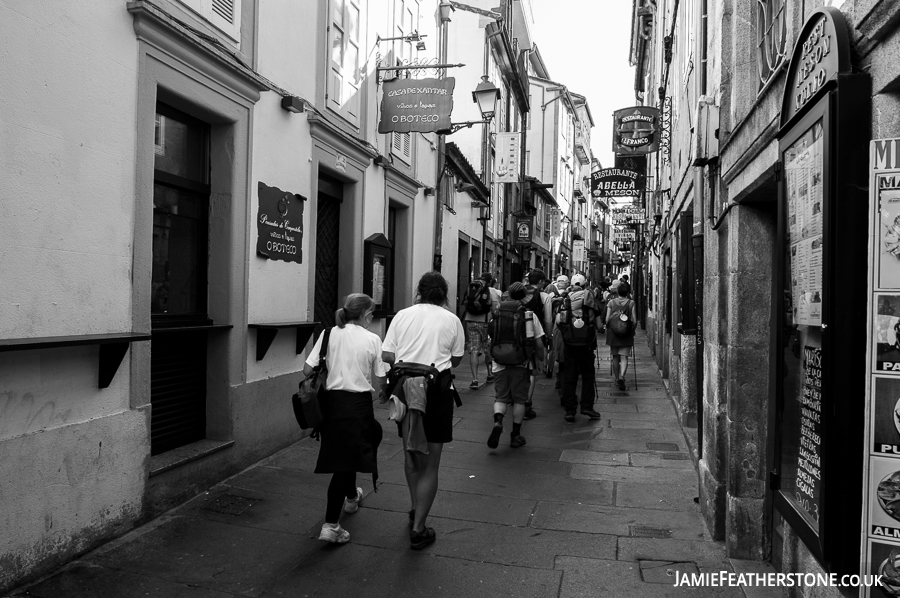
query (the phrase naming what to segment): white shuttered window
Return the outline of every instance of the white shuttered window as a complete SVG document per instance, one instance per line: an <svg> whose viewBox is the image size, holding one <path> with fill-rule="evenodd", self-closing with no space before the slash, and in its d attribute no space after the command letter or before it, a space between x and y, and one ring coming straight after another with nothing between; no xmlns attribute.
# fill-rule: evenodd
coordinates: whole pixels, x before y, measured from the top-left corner
<svg viewBox="0 0 900 598"><path fill-rule="evenodd" d="M361 0L331 0L329 16L329 43L327 97L327 104L330 109L338 113L353 124L359 124L360 100L360 74L359 69L361 34Z"/></svg>

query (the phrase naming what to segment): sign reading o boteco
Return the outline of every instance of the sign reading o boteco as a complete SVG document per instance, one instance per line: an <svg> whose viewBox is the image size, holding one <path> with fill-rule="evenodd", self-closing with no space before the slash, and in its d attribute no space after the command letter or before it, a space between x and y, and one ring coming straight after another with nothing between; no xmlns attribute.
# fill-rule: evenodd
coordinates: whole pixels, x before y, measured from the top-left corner
<svg viewBox="0 0 900 598"><path fill-rule="evenodd" d="M258 186L258 195L259 201L257 221L257 255L269 259L291 262L302 263L303 215L305 198L299 195L283 191L275 187L270 187L259 181Z"/></svg>
<svg viewBox="0 0 900 598"><path fill-rule="evenodd" d="M591 176L591 189L593 197L601 198L637 196L644 188L644 178L641 173L627 169L609 168L594 172Z"/></svg>
<svg viewBox="0 0 900 598"><path fill-rule="evenodd" d="M381 116L378 129L379 133L433 132L450 128L455 78L450 77L443 79L398 79L385 81L383 85L383 93L381 105Z"/></svg>
<svg viewBox="0 0 900 598"><path fill-rule="evenodd" d="M848 29L842 14L836 8L826 7L817 10L810 16L803 28L792 53L783 99L781 121L782 127L807 104L826 83L836 78L837 74L851 71Z"/></svg>
<svg viewBox="0 0 900 598"><path fill-rule="evenodd" d="M617 154L623 155L646 154L658 151L660 138L660 113L657 108L642 106L637 106L618 110L613 113L614 118L612 150Z"/></svg>

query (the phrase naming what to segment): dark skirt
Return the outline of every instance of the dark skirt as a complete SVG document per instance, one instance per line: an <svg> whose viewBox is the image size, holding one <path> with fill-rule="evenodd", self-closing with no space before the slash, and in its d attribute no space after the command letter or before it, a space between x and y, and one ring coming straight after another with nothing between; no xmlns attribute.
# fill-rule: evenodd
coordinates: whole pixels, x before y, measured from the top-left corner
<svg viewBox="0 0 900 598"><path fill-rule="evenodd" d="M323 410L323 422L319 428L321 446L316 466L315 473L355 472L373 474L373 480L377 480L377 450L383 435L382 427L374 416L373 400L370 392L360 393L334 390L325 392L321 402Z"/></svg>

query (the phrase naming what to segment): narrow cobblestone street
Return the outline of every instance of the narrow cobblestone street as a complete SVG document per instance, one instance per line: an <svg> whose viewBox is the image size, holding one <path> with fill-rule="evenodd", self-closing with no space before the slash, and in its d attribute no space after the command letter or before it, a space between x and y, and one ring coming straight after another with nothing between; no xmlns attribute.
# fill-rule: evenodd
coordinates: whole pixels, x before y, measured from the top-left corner
<svg viewBox="0 0 900 598"><path fill-rule="evenodd" d="M384 408L377 411L386 433L381 449L379 491L374 493L369 475L360 479L366 494L359 512L341 518L352 539L346 546L325 545L316 539L323 517L328 476L312 474L319 445L308 438L253 466L179 508L81 558L33 586L17 590L16 596L81 598L275 596L447 596L589 597L616 596L743 596L740 588L673 588L674 572L740 570L743 565L726 560L721 543L711 542L694 500L697 494L696 469L642 332L637 338L637 388L631 371L625 393L609 384L605 347L601 346L597 380L599 421L580 416L573 425L564 422L553 380L540 377L535 403L539 416L523 425L527 446L514 450L508 446L509 423L497 451L484 445L492 423L493 384L470 392L467 363L456 369L464 405L457 412L453 442L445 445L439 491L430 520L439 540L420 554L409 550L406 521L408 501L400 442Z"/></svg>

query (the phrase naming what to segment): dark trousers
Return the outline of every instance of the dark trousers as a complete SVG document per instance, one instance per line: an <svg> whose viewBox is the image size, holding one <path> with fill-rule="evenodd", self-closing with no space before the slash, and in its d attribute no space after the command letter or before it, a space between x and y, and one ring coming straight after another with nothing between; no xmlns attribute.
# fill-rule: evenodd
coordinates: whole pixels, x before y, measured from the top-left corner
<svg viewBox="0 0 900 598"><path fill-rule="evenodd" d="M595 373L595 352L590 346L579 346L565 345L565 360L563 364L563 388L562 401L566 412L575 412L577 407L575 394L579 376L582 380L582 387L580 403L582 409L592 409L595 397L594 377Z"/></svg>
<svg viewBox="0 0 900 598"><path fill-rule="evenodd" d="M327 491L326 514L325 521L328 523L338 523L341 511L343 507L345 498L355 499L357 497L356 484L356 472L351 471L349 472L338 472L334 473Z"/></svg>

